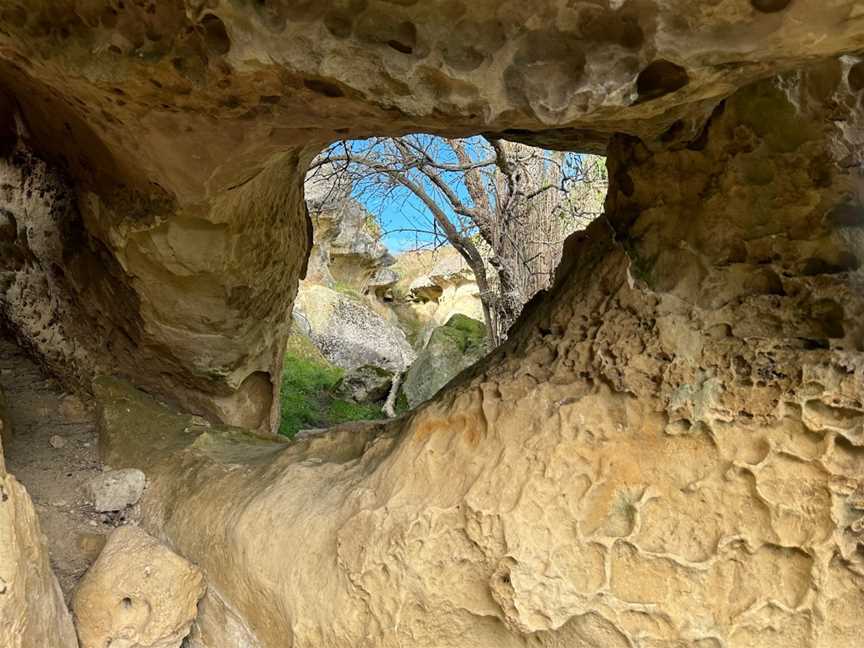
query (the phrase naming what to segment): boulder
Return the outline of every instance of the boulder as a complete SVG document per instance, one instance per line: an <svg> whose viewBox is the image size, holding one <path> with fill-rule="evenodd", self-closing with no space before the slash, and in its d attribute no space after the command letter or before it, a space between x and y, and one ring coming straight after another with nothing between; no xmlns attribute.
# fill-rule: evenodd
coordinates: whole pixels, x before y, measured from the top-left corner
<svg viewBox="0 0 864 648"><path fill-rule="evenodd" d="M306 201L313 224L313 244L306 280L332 287L338 285L347 286L362 292L378 287L389 277L386 270L396 262L380 239L380 230L373 216L356 200L350 197L350 184L343 178L335 178L327 182L328 175L319 168L310 173L305 182Z"/></svg>
<svg viewBox="0 0 864 648"><path fill-rule="evenodd" d="M87 494L95 510L99 512L109 512L122 510L137 503L144 491L146 483L146 478L142 470L132 469L110 470L91 478L86 485Z"/></svg>
<svg viewBox="0 0 864 648"><path fill-rule="evenodd" d="M389 393L394 377L392 372L373 365L365 365L346 372L339 384L337 390L340 395L359 403L375 403L385 400Z"/></svg>
<svg viewBox="0 0 864 648"><path fill-rule="evenodd" d="M139 528L125 525L112 533L96 561L84 576L74 594L72 603L81 648L179 648L187 635L197 614L197 605L207 589L201 571Z"/></svg>
<svg viewBox="0 0 864 648"><path fill-rule="evenodd" d="M410 406L414 407L433 396L456 375L482 358L488 351L486 340L486 329L483 323L461 314L454 314L445 325L434 329L425 347L418 354L417 358L405 374L402 388Z"/></svg>
<svg viewBox="0 0 864 648"><path fill-rule="evenodd" d="M69 611L66 607L58 581L51 568L48 549L32 502L25 488L11 475L6 472L0 439L0 646L7 648L77 648L78 644ZM5 417L0 392L0 429L7 435L11 427Z"/></svg>
<svg viewBox="0 0 864 648"><path fill-rule="evenodd" d="M371 365L393 372L403 371L413 360L416 355L401 330L374 312L361 297L336 291L322 286L307 284L299 292L295 308L299 313L298 317L308 323L312 340L330 362L347 370L355 369L365 365Z"/></svg>

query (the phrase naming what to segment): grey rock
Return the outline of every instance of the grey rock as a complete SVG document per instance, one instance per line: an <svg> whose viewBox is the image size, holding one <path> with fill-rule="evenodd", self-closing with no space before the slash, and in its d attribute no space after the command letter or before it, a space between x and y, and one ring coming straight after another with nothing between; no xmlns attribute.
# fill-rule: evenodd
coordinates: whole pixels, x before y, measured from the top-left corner
<svg viewBox="0 0 864 648"><path fill-rule="evenodd" d="M299 291L295 305L295 317L305 319L309 326L311 339L328 361L346 370L353 370L368 364L396 373L403 371L412 363L416 356L403 331L377 314L363 301L325 287L316 285L303 285Z"/></svg>
<svg viewBox="0 0 864 648"><path fill-rule="evenodd" d="M52 448L59 449L65 447L66 441L62 436L58 435L52 435L49 440L49 444Z"/></svg>
<svg viewBox="0 0 864 648"><path fill-rule="evenodd" d="M410 406L413 407L429 399L461 371L475 363L486 354L486 331L483 323L461 314L457 314L452 316L444 326L439 327L433 331L426 346L406 373L402 389Z"/></svg>
<svg viewBox="0 0 864 648"><path fill-rule="evenodd" d="M138 502L143 493L146 483L146 478L143 472L137 469L122 469L108 471L96 476L87 483L86 490L95 510L99 512L119 511Z"/></svg>
<svg viewBox="0 0 864 648"><path fill-rule="evenodd" d="M376 403L386 399L393 381L393 372L371 365L364 365L346 373L339 385L338 392L342 397L347 398L359 403Z"/></svg>

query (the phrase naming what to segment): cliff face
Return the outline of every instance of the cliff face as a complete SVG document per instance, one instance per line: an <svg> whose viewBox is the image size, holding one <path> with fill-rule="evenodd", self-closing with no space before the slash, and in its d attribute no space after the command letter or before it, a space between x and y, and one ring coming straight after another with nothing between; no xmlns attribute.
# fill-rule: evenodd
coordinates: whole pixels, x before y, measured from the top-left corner
<svg viewBox="0 0 864 648"><path fill-rule="evenodd" d="M268 428L276 415L273 395L293 297L312 242L302 195L302 174L315 153L332 139L421 130L449 134L484 132L589 150L608 145L610 188L605 217L569 240L554 289L532 301L505 345L418 411L389 424L339 429L286 447L227 427L207 428L117 381L101 380L103 456L113 467L136 466L149 473L143 523L205 571L208 585L192 646L442 646L858 646L863 629L864 371L862 92L864 13L853 1L751 0L566 3L479 2L166 2L147 5L2 1L3 144L27 146L44 158L73 202L55 247L26 244L33 256L11 263L12 285L40 285L36 298L4 303L3 318L62 375L81 382L97 371L118 372L196 412L252 428ZM15 207L0 223L4 245L36 240L19 226L37 212ZM9 183L26 208L45 200L56 185L33 175L32 193ZM62 295L48 338L34 321L47 293Z"/></svg>
<svg viewBox="0 0 864 648"><path fill-rule="evenodd" d="M350 188L337 180L312 175L305 180L304 193L313 228L313 244L310 251L306 280L333 288L337 283L361 291L387 287L389 278L392 274L389 269L396 261L380 240L377 224L373 216L356 200L350 196ZM390 283L395 283L394 277Z"/></svg>

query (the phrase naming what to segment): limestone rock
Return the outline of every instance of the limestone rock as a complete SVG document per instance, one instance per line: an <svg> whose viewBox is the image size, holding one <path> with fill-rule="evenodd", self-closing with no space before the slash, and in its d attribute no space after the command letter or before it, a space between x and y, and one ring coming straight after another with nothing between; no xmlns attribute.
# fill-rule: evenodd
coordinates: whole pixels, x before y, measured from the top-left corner
<svg viewBox="0 0 864 648"><path fill-rule="evenodd" d="M421 131L448 135L484 132L538 144L601 152L615 132L642 137L649 147L682 146L696 139L716 106L739 87L795 67L863 50L864 36L858 0L719 0L711 4L681 0L571 2L543 0L533 3L493 0L449 0L444 3L319 1L117 3L117 8L83 0L68 0L63 12L50 0L5 0L0 52L6 71L0 108L0 153L16 171L1 182L9 193L1 229L16 240L0 262L12 266L2 279L4 319L61 377L86 389L94 375L107 371L134 375L142 385L212 419L259 429L273 429L278 408L279 361L298 279L304 275L312 237L302 195L305 169L323 144L338 139ZM18 139L34 153L33 160L21 160ZM49 173L34 172L36 161L50 160Z"/></svg>
<svg viewBox="0 0 864 648"><path fill-rule="evenodd" d="M50 566L48 551L32 501L23 486L5 470L2 448L0 441L0 644L6 648L77 648L78 644L70 615L65 605L59 584ZM5 419L0 394L0 428L9 431Z"/></svg>
<svg viewBox="0 0 864 648"><path fill-rule="evenodd" d="M338 392L345 397L360 403L376 403L384 400L389 393L393 380L393 373L372 365L365 365L349 371L341 379L338 388Z"/></svg>
<svg viewBox="0 0 864 648"><path fill-rule="evenodd" d="M73 607L81 648L103 648L107 646L122 648L179 648L197 614L197 605L206 589L201 571L137 527L125 526L114 530L96 561L82 579L73 597Z"/></svg>
<svg viewBox="0 0 864 648"><path fill-rule="evenodd" d="M112 465L150 468L154 478L141 504L144 521L205 570L211 590L199 620L198 647L221 647L240 635L248 646L274 648L290 644L332 648L354 645L481 648L677 646L747 648L856 648L864 631L864 497L864 402L864 293L860 290L864 239L860 169L864 135L859 94L846 83L851 61L834 61L747 87L730 97L697 141L652 152L639 138L621 135L610 148L607 216L569 239L555 286L531 301L504 344L407 417L347 430L337 428L288 445L187 431L185 416L117 382L100 385L106 422L100 431Z"/></svg>
<svg viewBox="0 0 864 648"><path fill-rule="evenodd" d="M398 327L386 321L369 308L362 299L320 286L312 284L304 285L298 296L295 308L309 326L311 338L327 359L337 366L350 370L366 365L372 365L393 372L403 371L413 360L415 355L404 334Z"/></svg>
<svg viewBox="0 0 864 648"><path fill-rule="evenodd" d="M92 478L86 485L87 494L95 510L99 512L106 512L119 511L138 502L144 490L146 483L146 475L139 469L124 469L107 471Z"/></svg>
<svg viewBox="0 0 864 648"><path fill-rule="evenodd" d="M444 326L434 329L425 348L419 352L417 358L406 373L402 387L411 408L429 399L461 371L475 363L487 353L486 330L483 323L460 314L451 317Z"/></svg>
<svg viewBox="0 0 864 648"><path fill-rule="evenodd" d="M389 276L385 270L396 261L380 241L380 232L373 216L357 201L346 196L339 200L329 199L316 208L314 200L307 200L313 224L313 243L306 280L332 287L339 285L350 287L362 292L379 285Z"/></svg>
<svg viewBox="0 0 864 648"><path fill-rule="evenodd" d="M482 321L484 317L479 291L473 272L458 254L442 256L428 273L418 276L410 283L408 297L417 313L427 324L429 332L436 327L443 326L457 313L469 318Z"/></svg>

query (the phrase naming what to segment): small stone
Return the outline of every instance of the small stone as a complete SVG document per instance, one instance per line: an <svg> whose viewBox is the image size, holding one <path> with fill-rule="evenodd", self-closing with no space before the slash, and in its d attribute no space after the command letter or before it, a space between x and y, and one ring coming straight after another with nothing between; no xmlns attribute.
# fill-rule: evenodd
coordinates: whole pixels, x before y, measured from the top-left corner
<svg viewBox="0 0 864 648"><path fill-rule="evenodd" d="M203 575L198 568L137 527L127 526L113 532L93 565L83 578L74 594L72 604L81 648L103 648L108 645L132 648L180 648L197 614L197 605L205 591Z"/></svg>
<svg viewBox="0 0 864 648"><path fill-rule="evenodd" d="M98 527L98 522L95 520L90 519L88 523L89 525L94 527Z"/></svg>
<svg viewBox="0 0 864 648"><path fill-rule="evenodd" d="M86 532L78 535L77 541L78 547L84 555L87 560L91 562L96 560L106 544L107 536L102 534ZM91 523L96 526L92 520Z"/></svg>
<svg viewBox="0 0 864 648"><path fill-rule="evenodd" d="M137 503L143 493L146 483L145 473L137 469L123 469L105 472L91 479L86 485L86 489L95 510L99 512L119 511Z"/></svg>
<svg viewBox="0 0 864 648"><path fill-rule="evenodd" d="M59 449L65 447L66 441L62 436L58 435L52 435L49 440L49 445L55 449Z"/></svg>

